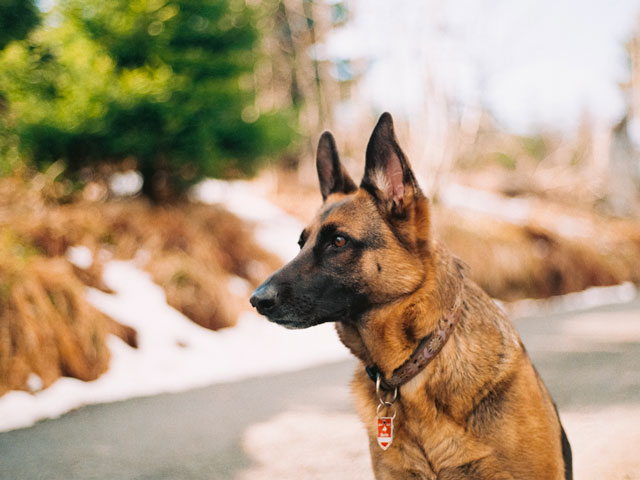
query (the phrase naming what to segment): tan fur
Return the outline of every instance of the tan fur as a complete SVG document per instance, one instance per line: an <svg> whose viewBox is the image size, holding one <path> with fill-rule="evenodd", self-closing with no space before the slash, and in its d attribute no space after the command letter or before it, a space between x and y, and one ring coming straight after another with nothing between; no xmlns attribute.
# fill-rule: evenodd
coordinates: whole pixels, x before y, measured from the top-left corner
<svg viewBox="0 0 640 480"><path fill-rule="evenodd" d="M386 242L385 250L366 252L361 261L368 285L382 303L388 298L400 298L373 310L357 325L338 323L337 330L342 341L364 364L357 370L353 383L357 409L368 431L373 465L377 480L410 478L439 479L451 478L560 480L564 478L559 425L551 398L541 384L512 324L488 296L468 278L461 276L461 265L444 247L429 241L428 201L423 198L414 201L414 213L406 223L406 235L417 248L413 255L401 247L384 221L377 224ZM453 305L459 282L464 282L464 304L452 338L432 363L419 375L400 389L395 426L396 437L388 451L381 450L376 441L376 410L378 403L373 382L365 374L364 365L377 364L386 378L412 354L419 341L434 329L439 318ZM329 197L322 211L332 210L322 223L331 222L339 224L355 236L361 236L379 213L369 196L361 190L354 195ZM509 397L503 401L503 419L472 427L470 416L479 402L504 381L509 381ZM408 321L413 329L415 341L409 342L405 331ZM456 468L476 461L470 475ZM383 275L377 275L376 263L382 266Z"/></svg>
<svg viewBox="0 0 640 480"><path fill-rule="evenodd" d="M357 325L338 323L337 328L341 340L363 363L354 376L353 387L358 411L368 431L373 464L377 479L423 478L428 479L462 478L562 479L564 475L560 439L560 428L551 399L539 380L512 324L491 300L470 280L461 276L460 263L440 245L429 246L429 255L419 260L399 247L391 232L383 228L387 249L372 252L362 260L372 289L378 291L381 299L399 295L401 291L412 293L372 311ZM376 441L376 410L378 403L373 383L364 372L364 365L377 364L386 378L411 355L420 340L434 329L438 320L453 305L459 282L464 282L464 305L452 338L432 363L414 379L400 388L400 397L397 402L396 437L388 451L381 450ZM479 402L499 384L509 381L509 398L503 401L504 416L499 420L475 427L470 425L470 416ZM362 191L326 218L346 225L349 232L359 233L371 220L371 210ZM392 272L387 278L401 279L394 285L385 285L385 279L376 275L372 264L381 263ZM454 469L475 461L474 474L469 475ZM408 321L414 332L415 342L409 342L405 331ZM409 237L416 239L418 234L409 232ZM418 229L425 219L418 219Z"/></svg>

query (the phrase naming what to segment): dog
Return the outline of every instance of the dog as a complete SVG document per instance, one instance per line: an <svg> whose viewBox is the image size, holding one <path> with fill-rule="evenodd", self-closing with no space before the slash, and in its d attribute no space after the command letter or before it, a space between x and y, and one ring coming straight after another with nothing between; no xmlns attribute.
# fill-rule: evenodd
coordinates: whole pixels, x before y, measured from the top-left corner
<svg viewBox="0 0 640 480"><path fill-rule="evenodd" d="M341 163L332 133L323 132L318 145L316 163L323 204L312 223L300 234L300 253L257 288L249 300L261 315L287 328L303 328L334 321L340 339L361 362L352 383L357 410L367 429L375 479L436 479L551 480L572 479L571 450L554 403L516 331L502 310L465 274L465 265L434 239L431 229L429 200L420 189L409 162L396 139L391 114L382 114L367 144L365 172L358 188Z"/></svg>

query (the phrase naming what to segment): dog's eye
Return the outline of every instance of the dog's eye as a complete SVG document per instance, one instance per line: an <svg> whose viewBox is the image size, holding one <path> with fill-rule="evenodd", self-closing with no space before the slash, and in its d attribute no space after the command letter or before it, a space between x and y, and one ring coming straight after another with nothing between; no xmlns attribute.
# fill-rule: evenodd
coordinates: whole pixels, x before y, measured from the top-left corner
<svg viewBox="0 0 640 480"><path fill-rule="evenodd" d="M337 235L333 238L332 245L339 248L346 246L347 240L344 236L338 235Z"/></svg>

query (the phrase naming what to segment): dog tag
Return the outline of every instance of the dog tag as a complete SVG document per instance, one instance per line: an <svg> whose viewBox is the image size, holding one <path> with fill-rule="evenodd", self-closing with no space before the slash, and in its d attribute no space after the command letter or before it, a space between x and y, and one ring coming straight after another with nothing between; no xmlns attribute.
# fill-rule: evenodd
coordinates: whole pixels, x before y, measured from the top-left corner
<svg viewBox="0 0 640 480"><path fill-rule="evenodd" d="M393 417L377 417L377 440L380 447L385 450L391 445L393 438Z"/></svg>

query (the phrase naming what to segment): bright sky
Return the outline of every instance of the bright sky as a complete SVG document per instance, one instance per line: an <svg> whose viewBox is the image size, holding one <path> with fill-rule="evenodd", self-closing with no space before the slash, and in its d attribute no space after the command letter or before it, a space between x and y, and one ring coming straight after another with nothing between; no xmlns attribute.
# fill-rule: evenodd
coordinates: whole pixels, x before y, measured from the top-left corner
<svg viewBox="0 0 640 480"><path fill-rule="evenodd" d="M624 102L618 84L628 78L628 64L624 44L630 37L640 18L640 1L633 0L354 0L352 24L329 40L329 53L367 59L370 63L368 72L362 83L363 90L379 110L401 111L409 114L421 105L421 96L429 79L463 105L479 105L489 108L504 127L518 132L531 132L541 127L570 130L578 124L583 113L588 113L599 121L610 124L620 120L624 110Z"/></svg>

